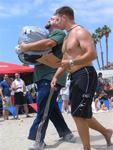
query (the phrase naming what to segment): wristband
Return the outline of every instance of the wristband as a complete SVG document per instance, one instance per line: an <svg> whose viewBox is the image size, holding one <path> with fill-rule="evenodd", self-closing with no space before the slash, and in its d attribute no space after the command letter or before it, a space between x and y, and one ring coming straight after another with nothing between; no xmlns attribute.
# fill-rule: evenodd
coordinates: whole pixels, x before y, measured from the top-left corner
<svg viewBox="0 0 113 150"><path fill-rule="evenodd" d="M70 66L74 66L74 62L72 59L70 60L69 61Z"/></svg>

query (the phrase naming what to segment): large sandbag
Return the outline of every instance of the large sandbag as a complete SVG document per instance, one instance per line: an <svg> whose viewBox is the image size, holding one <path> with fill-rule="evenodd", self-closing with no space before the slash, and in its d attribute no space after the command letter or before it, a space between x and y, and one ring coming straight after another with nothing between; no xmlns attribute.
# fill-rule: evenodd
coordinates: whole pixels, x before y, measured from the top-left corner
<svg viewBox="0 0 113 150"><path fill-rule="evenodd" d="M23 27L19 37L18 44L18 45L22 43L23 42L28 43L38 41L43 39L48 38L48 35L46 31L44 31L40 28L36 26L27 26ZM45 56L49 55L47 54L51 52L51 49L49 49L46 51L41 52L43 51L38 52L40 51L36 52L37 51L32 52L34 51L23 52L17 51L18 56L21 62L28 64L37 64L37 60L42 57Z"/></svg>

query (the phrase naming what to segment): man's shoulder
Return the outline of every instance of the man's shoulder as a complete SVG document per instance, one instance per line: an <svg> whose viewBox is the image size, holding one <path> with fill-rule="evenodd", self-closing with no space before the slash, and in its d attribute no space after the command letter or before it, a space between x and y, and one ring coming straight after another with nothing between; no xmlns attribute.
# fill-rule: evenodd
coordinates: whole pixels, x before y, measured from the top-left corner
<svg viewBox="0 0 113 150"><path fill-rule="evenodd" d="M24 80L20 78L19 82L25 83L24 82Z"/></svg>
<svg viewBox="0 0 113 150"><path fill-rule="evenodd" d="M12 85L16 83L16 79L14 79L12 83Z"/></svg>
<svg viewBox="0 0 113 150"><path fill-rule="evenodd" d="M49 39L53 40L59 45L60 43L61 45L66 35L64 31L59 29L55 29L54 32L53 30L49 36Z"/></svg>
<svg viewBox="0 0 113 150"><path fill-rule="evenodd" d="M0 82L0 84L1 86L5 84L6 82L4 80Z"/></svg>
<svg viewBox="0 0 113 150"><path fill-rule="evenodd" d="M23 84L25 84L24 80L22 79L20 79Z"/></svg>
<svg viewBox="0 0 113 150"><path fill-rule="evenodd" d="M13 83L17 81L17 79L14 79L15 80L11 83Z"/></svg>
<svg viewBox="0 0 113 150"><path fill-rule="evenodd" d="M84 27L79 25L77 29L76 29L73 31L77 33L76 34L83 36L84 35L89 35L91 33Z"/></svg>
<svg viewBox="0 0 113 150"><path fill-rule="evenodd" d="M4 81L3 79L0 83L1 85Z"/></svg>
<svg viewBox="0 0 113 150"><path fill-rule="evenodd" d="M60 29L56 29L52 31L50 35L55 34L61 34L66 35L64 31Z"/></svg>

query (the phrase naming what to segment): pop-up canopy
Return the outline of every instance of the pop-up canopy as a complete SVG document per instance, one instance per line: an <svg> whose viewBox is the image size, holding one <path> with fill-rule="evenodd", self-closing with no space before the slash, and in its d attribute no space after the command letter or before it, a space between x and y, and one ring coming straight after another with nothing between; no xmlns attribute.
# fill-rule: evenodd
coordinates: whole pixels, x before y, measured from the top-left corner
<svg viewBox="0 0 113 150"><path fill-rule="evenodd" d="M19 65L15 64L13 64L5 62L0 62L0 75L7 74L13 74L18 72L19 73L28 73L33 72L33 68L26 66Z"/></svg>
<svg viewBox="0 0 113 150"><path fill-rule="evenodd" d="M21 73L21 76L24 81L25 81L26 85L33 83L33 71L34 69L30 67L26 66L25 66L14 64L9 63L5 62L0 62L0 81L4 79L3 78L4 74L8 74L12 77L13 77L15 73Z"/></svg>

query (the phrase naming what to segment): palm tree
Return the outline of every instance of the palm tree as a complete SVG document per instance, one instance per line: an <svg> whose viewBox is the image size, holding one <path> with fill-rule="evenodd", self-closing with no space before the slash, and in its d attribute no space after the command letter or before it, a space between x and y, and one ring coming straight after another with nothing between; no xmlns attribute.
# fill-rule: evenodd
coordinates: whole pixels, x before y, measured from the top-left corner
<svg viewBox="0 0 113 150"><path fill-rule="evenodd" d="M104 70L104 65L103 52L102 47L101 40L103 36L103 33L101 28L100 27L96 29L95 32L97 34L100 46L101 52L101 57L102 63L102 67Z"/></svg>
<svg viewBox="0 0 113 150"><path fill-rule="evenodd" d="M108 40L109 34L111 31L111 29L106 25L104 25L102 29L103 31L103 35L105 35L106 41L106 68L108 65Z"/></svg>
<svg viewBox="0 0 113 150"><path fill-rule="evenodd" d="M95 49L98 41L98 37L96 33L94 33L93 32L92 37L94 41L95 47ZM97 55L97 59L96 57L97 61L97 62L99 70L101 69L98 57L98 52Z"/></svg>

